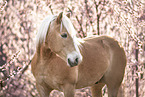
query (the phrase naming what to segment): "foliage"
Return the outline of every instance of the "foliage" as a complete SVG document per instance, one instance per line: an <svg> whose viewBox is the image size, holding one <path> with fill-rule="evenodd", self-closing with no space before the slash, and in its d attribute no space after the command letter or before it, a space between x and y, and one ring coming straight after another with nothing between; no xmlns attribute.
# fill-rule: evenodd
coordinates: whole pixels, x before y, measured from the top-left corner
<svg viewBox="0 0 145 97"><path fill-rule="evenodd" d="M124 47L127 57L127 63L125 75L120 91L120 97L134 97L138 91L138 96L143 97L145 96L145 80L144 74L145 68L145 0L68 0L70 1L64 0L0 0L0 96L7 97L24 97L39 96L35 86L35 82L34 78L31 73L30 68L30 61L35 51L35 36L40 23L47 15L52 14L57 14L64 10L65 13L70 12L71 14L71 20L75 27L78 32L78 37L82 38L87 37L93 35L107 35L112 37L119 41L120 45ZM76 91L76 96L80 97L84 96L91 97L90 90L89 88L83 88L85 89L80 89ZM54 91L51 93L51 97L59 96L61 97L63 96L62 92ZM104 97L106 97L107 94L106 85L103 90ZM137 84L139 86L137 89Z"/></svg>

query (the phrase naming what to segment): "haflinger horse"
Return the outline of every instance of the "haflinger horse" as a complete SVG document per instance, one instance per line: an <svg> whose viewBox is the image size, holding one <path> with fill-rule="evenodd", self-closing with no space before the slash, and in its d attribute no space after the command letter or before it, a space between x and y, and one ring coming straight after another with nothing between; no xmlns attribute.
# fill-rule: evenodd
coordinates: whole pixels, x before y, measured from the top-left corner
<svg viewBox="0 0 145 97"><path fill-rule="evenodd" d="M88 38L80 39L76 38L77 33L72 24L69 18L69 15L63 15L63 12L58 15L50 15L44 19L38 31L36 38L36 52L32 60L31 65L32 72L36 80L36 87L41 97L49 97L50 92L54 89L58 90L63 92L65 97L74 97L75 93L75 89L79 89L81 88L90 86L91 88L92 96L95 97L101 97L102 95L102 87L106 84L108 88L108 96L111 97L117 97L118 90L120 86L123 79L125 70L126 62L126 56L124 51L122 47L120 47L118 42L112 38L105 36L96 37L96 36Z"/></svg>

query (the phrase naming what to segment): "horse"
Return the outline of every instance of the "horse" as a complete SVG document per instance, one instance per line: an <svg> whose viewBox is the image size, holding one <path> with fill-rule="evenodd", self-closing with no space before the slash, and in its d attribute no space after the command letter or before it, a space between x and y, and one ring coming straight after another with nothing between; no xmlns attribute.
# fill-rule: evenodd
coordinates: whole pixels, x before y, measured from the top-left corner
<svg viewBox="0 0 145 97"><path fill-rule="evenodd" d="M124 75L126 63L126 57L124 49L122 48L116 40L110 37L106 36L94 36L86 38L80 39L76 37L77 32L74 27L70 19L70 14L64 15L62 12L57 15L50 15L43 20L38 31L36 38L36 51L34 55L32 60L31 65L32 72L36 80L36 87L41 97L49 97L51 91L55 89L63 92L65 97L74 97L75 93L75 89L78 89L90 86L91 88L91 92L93 97L102 97L102 88L106 83L108 90L108 97L117 97L118 90L122 82Z"/></svg>

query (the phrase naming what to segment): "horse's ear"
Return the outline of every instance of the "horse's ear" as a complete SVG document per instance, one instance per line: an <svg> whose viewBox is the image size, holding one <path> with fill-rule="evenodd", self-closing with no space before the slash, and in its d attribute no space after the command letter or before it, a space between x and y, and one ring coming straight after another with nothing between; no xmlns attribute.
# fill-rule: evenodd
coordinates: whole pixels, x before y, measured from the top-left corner
<svg viewBox="0 0 145 97"><path fill-rule="evenodd" d="M61 12L58 16L56 21L58 25L59 24L60 24L62 20L63 14L63 12Z"/></svg>
<svg viewBox="0 0 145 97"><path fill-rule="evenodd" d="M68 12L66 16L67 16L69 19L71 15L70 11L69 14Z"/></svg>

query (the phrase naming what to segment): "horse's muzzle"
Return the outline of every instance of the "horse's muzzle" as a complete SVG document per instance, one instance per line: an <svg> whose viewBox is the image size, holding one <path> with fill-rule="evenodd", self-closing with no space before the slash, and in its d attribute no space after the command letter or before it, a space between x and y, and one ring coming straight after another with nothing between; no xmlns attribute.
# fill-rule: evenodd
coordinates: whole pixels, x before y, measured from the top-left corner
<svg viewBox="0 0 145 97"><path fill-rule="evenodd" d="M75 52L73 52L69 54L68 53L67 60L67 65L71 67L72 67L76 66L80 64L82 60L82 58L81 54L78 54L80 53L73 51Z"/></svg>
<svg viewBox="0 0 145 97"><path fill-rule="evenodd" d="M70 67L74 67L74 66L78 65L78 59L77 57L73 63L69 58L68 60L68 64L69 62Z"/></svg>

